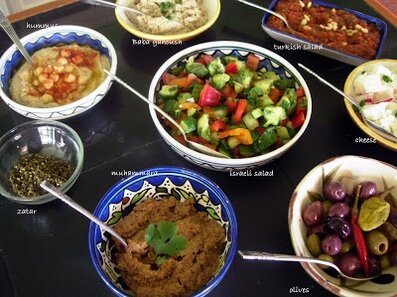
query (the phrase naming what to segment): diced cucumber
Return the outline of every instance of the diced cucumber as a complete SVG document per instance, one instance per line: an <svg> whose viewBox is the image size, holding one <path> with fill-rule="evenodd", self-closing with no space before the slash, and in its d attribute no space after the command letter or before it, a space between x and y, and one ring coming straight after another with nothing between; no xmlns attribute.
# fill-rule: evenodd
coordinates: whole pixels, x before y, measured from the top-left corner
<svg viewBox="0 0 397 297"><path fill-rule="evenodd" d="M238 61L238 58L234 56L225 56L224 55L223 60L225 64L226 65L230 63L230 62L234 62Z"/></svg>
<svg viewBox="0 0 397 297"><path fill-rule="evenodd" d="M238 72L246 68L246 63L242 61L238 60L234 61L236 62L237 70Z"/></svg>
<svg viewBox="0 0 397 297"><path fill-rule="evenodd" d="M194 63L189 63L186 65L186 69L189 73L193 73L194 74L198 77L203 78L207 76L209 71L208 71L207 67L200 63L196 63L196 62Z"/></svg>
<svg viewBox="0 0 397 297"><path fill-rule="evenodd" d="M284 90L288 88L294 88L295 86L295 79L291 78L289 79L280 79L274 82L274 86L281 90Z"/></svg>
<svg viewBox="0 0 397 297"><path fill-rule="evenodd" d="M264 94L268 95L270 92L273 85L273 80L271 79L262 79L257 81L253 84L257 87L261 88Z"/></svg>
<svg viewBox="0 0 397 297"><path fill-rule="evenodd" d="M181 127L183 128L186 133L189 133L195 131L197 128L197 120L193 117L189 116L191 117L187 117L180 122Z"/></svg>
<svg viewBox="0 0 397 297"><path fill-rule="evenodd" d="M205 113L199 118L199 119L197 123L197 131L199 135L200 136L204 139L208 141L211 141L209 123L209 115Z"/></svg>
<svg viewBox="0 0 397 297"><path fill-rule="evenodd" d="M275 127L270 127L261 135L257 141L258 145L258 147L261 152L265 150L276 142L277 138L277 133Z"/></svg>
<svg viewBox="0 0 397 297"><path fill-rule="evenodd" d="M188 92L182 92L184 93L180 93L177 98L179 104L183 103L187 101L188 101L188 99L192 98L192 94Z"/></svg>
<svg viewBox="0 0 397 297"><path fill-rule="evenodd" d="M229 111L227 106L222 105L220 106L214 107L212 110L215 118L217 119L221 119L227 117Z"/></svg>
<svg viewBox="0 0 397 297"><path fill-rule="evenodd" d="M179 105L177 101L174 99L170 99L165 102L164 111L171 114L172 113L177 109L178 105Z"/></svg>
<svg viewBox="0 0 397 297"><path fill-rule="evenodd" d="M163 99L165 100L176 99L179 93L179 89L177 85L163 85L160 91L159 92L159 96Z"/></svg>
<svg viewBox="0 0 397 297"><path fill-rule="evenodd" d="M191 91L192 97L194 98L195 102L197 102L200 96L201 90L203 89L203 85L202 85L198 83L194 83L192 88Z"/></svg>
<svg viewBox="0 0 397 297"><path fill-rule="evenodd" d="M236 93L240 93L243 92L244 88L243 84L240 83L236 81L234 81L234 89Z"/></svg>
<svg viewBox="0 0 397 297"><path fill-rule="evenodd" d="M197 113L197 109L195 108L191 108L187 110L187 114L188 118L189 116L193 116Z"/></svg>
<svg viewBox="0 0 397 297"><path fill-rule="evenodd" d="M277 129L277 134L280 138L282 140L289 140L290 138L290 136L287 128L283 126L278 126Z"/></svg>
<svg viewBox="0 0 397 297"><path fill-rule="evenodd" d="M258 140L260 136L260 134L255 130L251 130L253 131L250 131L251 136L254 142Z"/></svg>
<svg viewBox="0 0 397 297"><path fill-rule="evenodd" d="M264 125L264 127L268 127L270 125L277 126L280 122L281 121L287 118L287 115L285 111L282 107L278 106L269 105L264 108L264 117L266 121Z"/></svg>
<svg viewBox="0 0 397 297"><path fill-rule="evenodd" d="M227 143L230 149L232 149L236 147L242 143L238 140L238 138L234 136L231 136L227 138Z"/></svg>
<svg viewBox="0 0 397 297"><path fill-rule="evenodd" d="M246 157L251 157L255 155L255 152L252 146L244 145L240 145L239 148L240 153L242 156L248 158Z"/></svg>
<svg viewBox="0 0 397 297"><path fill-rule="evenodd" d="M263 79L271 79L273 82L280 79L280 76L273 71L267 71L263 73L262 76Z"/></svg>
<svg viewBox="0 0 397 297"><path fill-rule="evenodd" d="M224 88L226 83L229 81L230 77L230 76L224 73L218 73L220 74L215 74L211 79L212 84L216 89L220 90Z"/></svg>
<svg viewBox="0 0 397 297"><path fill-rule="evenodd" d="M256 108L251 111L251 115L252 115L254 119L257 119L263 116L264 115L263 110L262 108Z"/></svg>
<svg viewBox="0 0 397 297"><path fill-rule="evenodd" d="M259 124L258 120L254 118L251 112L247 112L243 117L243 119L242 119L245 125L249 130L253 130L259 126Z"/></svg>
<svg viewBox="0 0 397 297"><path fill-rule="evenodd" d="M216 74L220 73L224 73L225 71L225 67L222 63L220 58L218 57L212 61L208 66L208 69L210 76L214 76Z"/></svg>
<svg viewBox="0 0 397 297"><path fill-rule="evenodd" d="M218 150L219 152L228 157L231 158L232 156L229 150L223 146L220 146Z"/></svg>
<svg viewBox="0 0 397 297"><path fill-rule="evenodd" d="M274 105L274 103L270 98L268 95L264 95L264 96L259 97L257 101L257 107L264 107L268 105Z"/></svg>

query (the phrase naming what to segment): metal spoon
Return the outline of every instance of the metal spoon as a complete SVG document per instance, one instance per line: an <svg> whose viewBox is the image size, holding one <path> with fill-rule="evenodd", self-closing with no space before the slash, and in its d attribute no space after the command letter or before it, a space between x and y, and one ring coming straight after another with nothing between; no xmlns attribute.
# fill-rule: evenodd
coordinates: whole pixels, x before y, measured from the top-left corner
<svg viewBox="0 0 397 297"><path fill-rule="evenodd" d="M104 72L114 80L133 93L148 104L150 105L157 111L174 125L176 126L181 133L185 141L191 149L209 155L216 157L224 158L228 158L227 156L201 144L188 140L186 133L182 127L174 119L155 104L147 99L147 98L134 89L122 80L105 69L104 68Z"/></svg>
<svg viewBox="0 0 397 297"><path fill-rule="evenodd" d="M4 12L0 9L0 24L3 29L14 43L23 56L30 66L31 67L33 68L33 62L31 57L22 44L18 36L15 31Z"/></svg>
<svg viewBox="0 0 397 297"><path fill-rule="evenodd" d="M111 8L120 8L126 10L142 15L146 15L146 14L140 11L133 8L110 2L101 0L81 0L79 1L88 4L99 6Z"/></svg>
<svg viewBox="0 0 397 297"><path fill-rule="evenodd" d="M326 80L305 66L300 63L298 63L299 66L315 77L319 80L344 97L352 104L357 108L360 113L364 123L365 124L370 128L374 130L377 133L391 141L396 142L397 142L397 134L387 130L375 122L366 118L363 113L362 107L356 102L354 98L348 95Z"/></svg>
<svg viewBox="0 0 397 297"><path fill-rule="evenodd" d="M58 198L83 215L109 233L117 240L122 244L124 248L128 250L128 245L124 238L120 235L112 228L104 223L94 216L87 210L81 206L70 197L62 192L48 181L44 181L40 183L41 187L48 192Z"/></svg>
<svg viewBox="0 0 397 297"><path fill-rule="evenodd" d="M318 264L324 265L330 267L334 269L338 272L341 277L355 281L366 281L377 277L379 276L365 277L352 277L345 274L340 270L338 266L333 263L315 258L303 257L292 255L280 254L276 254L265 252L249 251L245 251L239 250L238 252L241 257L245 260L250 260L271 261L275 261L298 262L302 262Z"/></svg>
<svg viewBox="0 0 397 297"><path fill-rule="evenodd" d="M248 1L242 0L235 0L237 1L245 4L252 7L262 10L271 14L282 20L287 27L288 29L292 30L292 28L290 27L288 22L285 17L280 14L268 9L253 3Z"/></svg>

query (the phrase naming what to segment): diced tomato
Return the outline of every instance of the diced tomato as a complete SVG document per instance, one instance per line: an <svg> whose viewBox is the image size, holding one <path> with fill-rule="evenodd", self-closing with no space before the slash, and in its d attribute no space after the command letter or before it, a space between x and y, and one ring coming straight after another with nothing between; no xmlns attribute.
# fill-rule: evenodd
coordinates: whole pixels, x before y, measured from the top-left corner
<svg viewBox="0 0 397 297"><path fill-rule="evenodd" d="M195 62L203 64L207 66L215 59L213 56L207 55L203 54L205 55L202 55L195 60Z"/></svg>
<svg viewBox="0 0 397 297"><path fill-rule="evenodd" d="M170 82L171 80L176 78L176 76L170 73L166 72L162 75L163 84L164 83L166 85L170 85Z"/></svg>
<svg viewBox="0 0 397 297"><path fill-rule="evenodd" d="M260 126L256 128L255 127L255 131L259 133L261 136L266 130L266 128L265 128L261 126Z"/></svg>
<svg viewBox="0 0 397 297"><path fill-rule="evenodd" d="M282 141L280 137L278 135L276 141L277 142L275 142L273 146L274 146L275 150L276 149L282 146Z"/></svg>
<svg viewBox="0 0 397 297"><path fill-rule="evenodd" d="M226 97L232 97L233 93L234 92L235 92L233 87L230 86L230 84L226 83L224 88L221 90L222 94ZM235 97L237 94L234 96Z"/></svg>
<svg viewBox="0 0 397 297"><path fill-rule="evenodd" d="M256 71L258 68L260 60L255 54L252 53L248 55L246 62L247 67L254 71Z"/></svg>
<svg viewBox="0 0 397 297"><path fill-rule="evenodd" d="M305 97L298 97L297 99L297 103L295 111L295 114L297 114L301 112L306 113L307 108L305 100Z"/></svg>
<svg viewBox="0 0 397 297"><path fill-rule="evenodd" d="M183 136L180 134L178 135L173 135L173 138L179 142L179 143L184 144L185 144L185 140Z"/></svg>
<svg viewBox="0 0 397 297"><path fill-rule="evenodd" d="M226 138L230 136L235 136L241 143L245 145L249 145L253 143L253 140L251 134L249 130L245 128L235 128L233 129L221 132L218 132L218 137L221 139Z"/></svg>
<svg viewBox="0 0 397 297"><path fill-rule="evenodd" d="M210 130L216 132L220 131L218 130L222 130L226 129L226 124L223 120L219 119L215 121L211 124L210 125Z"/></svg>
<svg viewBox="0 0 397 297"><path fill-rule="evenodd" d="M302 86L298 87L296 90L296 94L298 98L301 97L305 96L305 94L304 90Z"/></svg>
<svg viewBox="0 0 397 297"><path fill-rule="evenodd" d="M295 129L299 128L304 122L305 120L305 116L304 112L299 112L293 116L291 120L292 126Z"/></svg>
<svg viewBox="0 0 397 297"><path fill-rule="evenodd" d="M201 110L201 106L198 105L198 104L191 102L186 102L179 104L178 108L179 107L182 110L194 108L194 109Z"/></svg>
<svg viewBox="0 0 397 297"><path fill-rule="evenodd" d="M200 93L198 104L203 107L206 106L214 107L219 105L222 94L214 88L209 84L208 83L204 85L204 86Z"/></svg>
<svg viewBox="0 0 397 297"><path fill-rule="evenodd" d="M228 63L225 67L225 72L228 74L237 74L238 70L237 68L237 64L235 62L232 62Z"/></svg>
<svg viewBox="0 0 397 297"><path fill-rule="evenodd" d="M241 121L242 117L243 114L247 105L247 100L245 99L240 99L238 103L237 108L234 114L232 119L234 123L239 123Z"/></svg>
<svg viewBox="0 0 397 297"><path fill-rule="evenodd" d="M283 91L279 89L274 87L275 88L272 88L269 94L269 98L275 103L277 103L282 96L283 95Z"/></svg>
<svg viewBox="0 0 397 297"><path fill-rule="evenodd" d="M280 126L287 126L288 122L289 122L288 118L286 119L285 119L280 122Z"/></svg>
<svg viewBox="0 0 397 297"><path fill-rule="evenodd" d="M242 156L240 152L240 146L236 146L236 147L232 149L232 154L234 158L242 158Z"/></svg>
<svg viewBox="0 0 397 297"><path fill-rule="evenodd" d="M236 98L228 97L227 98L224 103L228 108L230 113L231 112L232 112L236 110L238 104L238 100Z"/></svg>

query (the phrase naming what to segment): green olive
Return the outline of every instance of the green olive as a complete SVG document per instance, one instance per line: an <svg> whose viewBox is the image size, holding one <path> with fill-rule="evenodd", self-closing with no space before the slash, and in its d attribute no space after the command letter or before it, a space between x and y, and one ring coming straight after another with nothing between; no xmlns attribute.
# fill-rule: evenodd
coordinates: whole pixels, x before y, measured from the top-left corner
<svg viewBox="0 0 397 297"><path fill-rule="evenodd" d="M382 255L379 259L382 271L383 270L384 270L392 266L390 255L389 253Z"/></svg>
<svg viewBox="0 0 397 297"><path fill-rule="evenodd" d="M328 213L331 206L332 206L332 202L329 200L324 200L322 203L324 212L324 216L326 217Z"/></svg>
<svg viewBox="0 0 397 297"><path fill-rule="evenodd" d="M344 241L343 242L341 248L340 255L345 254L351 251L354 247L354 243L353 239L349 239Z"/></svg>
<svg viewBox="0 0 397 297"><path fill-rule="evenodd" d="M310 252L314 257L318 257L322 252L321 240L320 240L319 236L315 234L311 234L307 239L307 245L308 249Z"/></svg>
<svg viewBox="0 0 397 297"><path fill-rule="evenodd" d="M388 251L389 242L387 238L383 233L378 230L373 230L367 233L366 234L366 241L368 250L371 254L379 256L384 254Z"/></svg>
<svg viewBox="0 0 397 297"><path fill-rule="evenodd" d="M335 262L333 257L327 254L324 253L322 254L318 257L318 259L327 261L333 263ZM319 264L319 267L322 269L327 269L330 267L328 266L327 266Z"/></svg>

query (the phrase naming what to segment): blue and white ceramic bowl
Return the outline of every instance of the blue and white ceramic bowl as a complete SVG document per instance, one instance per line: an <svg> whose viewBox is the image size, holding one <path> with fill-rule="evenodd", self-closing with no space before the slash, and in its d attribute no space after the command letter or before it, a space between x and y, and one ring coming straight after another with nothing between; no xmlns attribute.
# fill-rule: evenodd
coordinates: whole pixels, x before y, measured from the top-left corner
<svg viewBox="0 0 397 297"><path fill-rule="evenodd" d="M304 133L310 121L312 110L312 101L309 89L303 77L295 67L282 57L271 51L255 45L247 43L231 41L215 41L196 45L183 50L170 58L162 65L156 73L151 83L148 96L149 100L155 103L158 97L158 93L162 84L162 75L170 69L176 66L182 62L186 62L190 56L196 57L201 54L205 54L220 57L228 55L233 55L244 61L251 52L260 58L259 71L274 71L284 78L295 78L298 84L303 87L307 101L307 111L305 121L296 135L287 143L277 149L262 155L248 158L236 159L228 159L210 156L193 150L174 139L165 129L161 123L154 108L150 106L150 112L155 125L157 129L163 138L171 147L175 151L190 162L205 168L218 171L225 171L244 170L256 168L270 162L279 157L289 150L298 140Z"/></svg>
<svg viewBox="0 0 397 297"><path fill-rule="evenodd" d="M24 59L14 44L0 57L0 96L8 106L18 113L30 118L37 119L49 119L54 120L68 118L86 111L95 105L106 95L112 84L112 80L109 76L90 94L74 102L57 107L45 108L41 108L29 107L18 103L11 99L9 93L9 81L18 65ZM104 36L98 32L85 27L65 25L63 26L57 26L44 29L37 31L26 36L20 40L30 54L45 47L54 46L61 44L67 44L76 43L82 45L87 45L105 55L109 58L111 66L110 71L112 74L116 74L117 60L116 52L110 41Z"/></svg>
<svg viewBox="0 0 397 297"><path fill-rule="evenodd" d="M237 247L237 221L231 204L223 191L214 183L206 177L193 171L172 167L160 167L144 170L135 174L113 186L103 197L96 208L94 215L111 227L116 224L131 212L134 206L149 198L161 199L171 195L183 202L186 198L195 198L197 210L207 212L209 217L216 221L225 228L225 248L219 260L219 266L216 274L205 287L199 289L194 295L195 297L204 296L217 286L226 274L234 258ZM108 235L97 224L91 223L89 229L89 249L91 259L97 272L109 288L119 296L127 297L134 296L132 292L134 288L127 288L116 267L112 260L112 252L113 244Z"/></svg>

